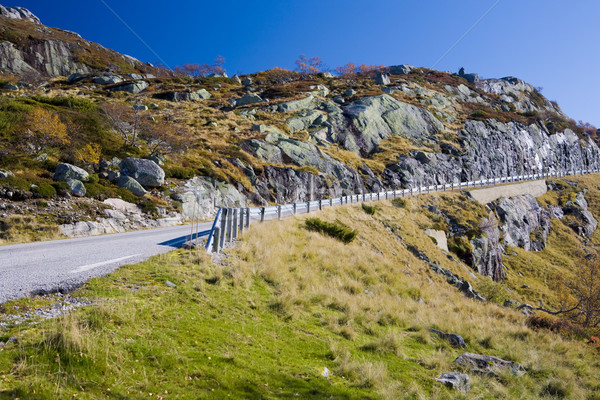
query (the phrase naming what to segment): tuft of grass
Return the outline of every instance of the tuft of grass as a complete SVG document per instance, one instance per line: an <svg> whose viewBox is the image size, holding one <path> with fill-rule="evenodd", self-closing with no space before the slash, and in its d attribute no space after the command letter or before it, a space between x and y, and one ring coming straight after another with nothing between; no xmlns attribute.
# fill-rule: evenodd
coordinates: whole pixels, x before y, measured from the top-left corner
<svg viewBox="0 0 600 400"><path fill-rule="evenodd" d="M315 217L316 218L308 218L305 222L305 226L308 230L322 233L339 240L347 244L353 241L356 237L358 233L357 231L352 229L338 220L334 222L327 222Z"/></svg>
<svg viewBox="0 0 600 400"><path fill-rule="evenodd" d="M375 215L376 211L377 211L377 207L373 205L369 205L364 203L361 203L361 206L363 210L364 211L368 214L371 215Z"/></svg>

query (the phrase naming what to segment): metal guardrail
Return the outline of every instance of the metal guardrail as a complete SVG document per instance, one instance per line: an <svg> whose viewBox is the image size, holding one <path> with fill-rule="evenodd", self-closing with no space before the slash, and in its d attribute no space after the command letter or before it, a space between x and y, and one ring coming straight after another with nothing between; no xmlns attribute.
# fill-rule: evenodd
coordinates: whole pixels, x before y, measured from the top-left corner
<svg viewBox="0 0 600 400"><path fill-rule="evenodd" d="M472 181L395 190L356 194L312 201L302 202L265 207L249 208L220 208L216 216L206 243L206 249L208 253L214 252L218 253L225 244L237 239L238 234L249 228L252 222L262 222L266 220L280 219L298 214L304 214L320 210L326 207L331 207L362 202L386 200L402 197L409 197L429 193L479 188L511 183L572 175L579 175L600 172L598 168L577 170L554 171L542 173L483 179Z"/></svg>

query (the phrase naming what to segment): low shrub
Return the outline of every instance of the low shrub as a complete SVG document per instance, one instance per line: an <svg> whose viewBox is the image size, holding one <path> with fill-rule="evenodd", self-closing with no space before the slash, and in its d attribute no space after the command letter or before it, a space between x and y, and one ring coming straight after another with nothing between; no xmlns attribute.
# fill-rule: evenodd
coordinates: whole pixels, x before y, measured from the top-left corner
<svg viewBox="0 0 600 400"><path fill-rule="evenodd" d="M306 228L311 231L322 233L339 240L347 244L353 241L357 235L357 231L352 229L339 221L331 222L327 222L322 220L318 218L308 218L305 223Z"/></svg>
<svg viewBox="0 0 600 400"><path fill-rule="evenodd" d="M572 390L568 385L561 381L557 380L552 380L545 385L540 394L540 395L545 397L547 396L560 399L570 397Z"/></svg>
<svg viewBox="0 0 600 400"><path fill-rule="evenodd" d="M406 208L407 204L407 200L402 198L397 198L393 200L392 201L392 205L393 205L400 208Z"/></svg>
<svg viewBox="0 0 600 400"><path fill-rule="evenodd" d="M30 190L37 195L39 197L48 199L51 198L57 194L57 192L53 185L49 183L43 182L39 183L34 187Z"/></svg>
<svg viewBox="0 0 600 400"><path fill-rule="evenodd" d="M104 200L108 198L116 197L116 192L113 188L105 186L103 184L91 181L93 182L88 182L84 183L86 190L86 197L94 198L98 200Z"/></svg>
<svg viewBox="0 0 600 400"><path fill-rule="evenodd" d="M165 169L165 174L167 178L184 179L191 179L197 175L197 170L193 168L189 167L179 166L173 166Z"/></svg>
<svg viewBox="0 0 600 400"><path fill-rule="evenodd" d="M489 113L483 110L476 110L471 114L471 118L479 120L486 119L490 118L489 117Z"/></svg>
<svg viewBox="0 0 600 400"><path fill-rule="evenodd" d="M362 203L361 205L363 210L368 214L370 215L374 215L376 212L377 208L375 206L364 204L366 203Z"/></svg>

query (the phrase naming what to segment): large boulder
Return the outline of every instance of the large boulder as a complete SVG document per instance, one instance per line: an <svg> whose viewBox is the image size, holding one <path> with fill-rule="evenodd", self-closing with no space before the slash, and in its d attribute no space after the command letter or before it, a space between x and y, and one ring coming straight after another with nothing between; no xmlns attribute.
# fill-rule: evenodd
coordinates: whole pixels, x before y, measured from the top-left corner
<svg viewBox="0 0 600 400"><path fill-rule="evenodd" d="M130 191L135 195L141 197L146 194L146 190L134 179L130 177L125 175L121 175L115 182L117 186L124 188Z"/></svg>
<svg viewBox="0 0 600 400"><path fill-rule="evenodd" d="M74 195L78 197L82 197L86 195L86 189L84 185L80 180L74 179L67 179L65 182L69 187L73 195Z"/></svg>
<svg viewBox="0 0 600 400"><path fill-rule="evenodd" d="M57 181L67 181L67 179L73 179L85 182L89 180L89 174L83 169L67 163L60 163L57 167L55 171L53 179Z"/></svg>
<svg viewBox="0 0 600 400"><path fill-rule="evenodd" d="M164 183L165 175L164 171L152 160L133 158L125 158L120 164L121 172L125 175L134 178L137 182L143 186L152 187L159 187Z"/></svg>
<svg viewBox="0 0 600 400"><path fill-rule="evenodd" d="M344 114L350 118L353 126L347 128L344 145L349 150L357 152L362 151L370 154L382 141L392 136L401 136L418 142L432 141L436 139L432 136L445 128L441 122L428 111L407 103L402 102L386 94L377 96L362 98L351 103L344 108Z"/></svg>

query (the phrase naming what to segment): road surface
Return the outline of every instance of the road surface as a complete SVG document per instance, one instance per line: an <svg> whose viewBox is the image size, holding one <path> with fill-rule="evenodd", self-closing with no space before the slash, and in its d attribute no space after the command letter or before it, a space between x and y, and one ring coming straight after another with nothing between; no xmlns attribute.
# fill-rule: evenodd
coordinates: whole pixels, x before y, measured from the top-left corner
<svg viewBox="0 0 600 400"><path fill-rule="evenodd" d="M0 246L0 303L34 294L39 294L59 291L64 292L72 290L91 278L106 275L122 265L140 262L154 255L167 252L178 248L190 237L191 225L180 226L81 238ZM199 231L211 230L212 222L199 224Z"/></svg>

